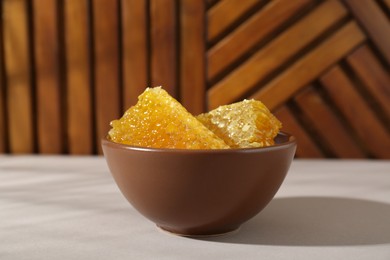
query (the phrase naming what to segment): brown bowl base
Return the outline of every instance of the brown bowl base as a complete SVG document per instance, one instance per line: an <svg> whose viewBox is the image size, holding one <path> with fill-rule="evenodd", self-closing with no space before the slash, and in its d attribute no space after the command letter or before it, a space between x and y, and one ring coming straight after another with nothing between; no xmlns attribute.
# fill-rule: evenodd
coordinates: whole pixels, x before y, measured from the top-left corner
<svg viewBox="0 0 390 260"><path fill-rule="evenodd" d="M180 231L175 231L167 229L167 228L156 225L157 228L164 233L167 233L173 235L186 237L201 238L212 237L228 235L233 234L239 232L239 231L241 227L240 226L236 228L230 229L220 232L216 233L202 234L194 234L184 233L180 233Z"/></svg>

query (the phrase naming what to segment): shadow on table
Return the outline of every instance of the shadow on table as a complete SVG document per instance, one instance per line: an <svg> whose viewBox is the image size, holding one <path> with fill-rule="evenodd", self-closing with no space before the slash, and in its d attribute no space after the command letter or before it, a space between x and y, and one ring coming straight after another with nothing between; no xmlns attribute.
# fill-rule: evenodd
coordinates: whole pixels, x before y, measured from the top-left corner
<svg viewBox="0 0 390 260"><path fill-rule="evenodd" d="M254 244L264 245L311 246L366 245L390 243L390 204L375 202L366 200L331 197L295 197L291 198L276 198L258 215L242 226L240 231L234 234L224 236L207 238L202 240L229 243Z"/></svg>

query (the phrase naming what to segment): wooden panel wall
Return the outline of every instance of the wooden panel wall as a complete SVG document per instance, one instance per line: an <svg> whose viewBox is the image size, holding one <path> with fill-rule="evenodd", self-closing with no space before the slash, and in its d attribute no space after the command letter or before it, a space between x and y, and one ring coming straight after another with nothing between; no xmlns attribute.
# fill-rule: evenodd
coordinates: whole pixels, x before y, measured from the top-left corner
<svg viewBox="0 0 390 260"><path fill-rule="evenodd" d="M285 130L295 134L299 142L297 156L313 158L390 158L390 6L387 0L244 0L3 0L0 6L1 15L0 38L0 153L85 154L100 154L100 138L109 130L109 121L120 116L125 110L136 102L138 96L146 87L162 85L190 111L195 114L246 98L255 98L264 102L283 122Z"/></svg>
<svg viewBox="0 0 390 260"><path fill-rule="evenodd" d="M211 1L207 10L209 29L207 36L207 103L209 109L246 98L254 98L263 101L283 122L285 130L294 133L298 140L297 156L313 158L329 157L334 158L390 158L390 115L389 111L390 97L390 62L389 58L390 44L390 10L385 1L328 0L324 1L307 0L287 1L282 0L264 1L246 1L248 6L238 6L238 1L229 0Z"/></svg>

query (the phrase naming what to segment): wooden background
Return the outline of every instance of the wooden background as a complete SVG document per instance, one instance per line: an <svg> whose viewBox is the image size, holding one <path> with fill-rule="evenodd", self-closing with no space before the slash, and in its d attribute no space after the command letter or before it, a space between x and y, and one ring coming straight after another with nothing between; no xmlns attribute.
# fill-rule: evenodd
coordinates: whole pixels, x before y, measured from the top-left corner
<svg viewBox="0 0 390 260"><path fill-rule="evenodd" d="M296 156L315 158L390 158L390 0L384 0L204 0L1 0L0 51L0 153L85 154L99 154L99 139L108 131L110 120L120 117L124 110L134 104L138 95L148 86L162 85L190 111L194 114L245 98L255 98L264 102L284 124L284 129L296 135L299 143Z"/></svg>

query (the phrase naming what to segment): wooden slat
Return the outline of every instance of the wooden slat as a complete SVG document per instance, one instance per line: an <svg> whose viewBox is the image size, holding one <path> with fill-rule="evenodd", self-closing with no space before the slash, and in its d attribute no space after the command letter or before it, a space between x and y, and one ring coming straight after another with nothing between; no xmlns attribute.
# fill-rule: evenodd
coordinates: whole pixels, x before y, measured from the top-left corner
<svg viewBox="0 0 390 260"><path fill-rule="evenodd" d="M137 101L137 97L144 91L146 87L149 87L148 62L148 45L147 40L148 36L147 21L147 0L122 0L122 24L123 46L123 78L124 82L123 97L124 110L135 104Z"/></svg>
<svg viewBox="0 0 390 260"><path fill-rule="evenodd" d="M390 11L390 0L382 0L385 4Z"/></svg>
<svg viewBox="0 0 390 260"><path fill-rule="evenodd" d="M66 78L67 110L68 148L70 154L91 154L93 151L93 138L92 113L91 70L89 60L89 51L90 42L88 28L88 0L65 0L64 5L65 29L66 66L67 70Z"/></svg>
<svg viewBox="0 0 390 260"><path fill-rule="evenodd" d="M205 25L204 21L205 11L204 1L192 0L183 0L181 3L180 17L181 15L181 34L180 67L181 76L180 80L181 94L181 102L188 111L194 114L198 114L204 112L205 108L205 67L206 63L205 58L204 36L205 30Z"/></svg>
<svg viewBox="0 0 390 260"><path fill-rule="evenodd" d="M266 36L288 20L290 18L298 11L312 1L310 0L298 0L292 1L276 0L270 2L258 12L223 39L210 49L208 53L208 79L211 80L231 63L237 60L241 56L247 52L252 48ZM225 16L224 20L230 21Z"/></svg>
<svg viewBox="0 0 390 260"><path fill-rule="evenodd" d="M63 117L61 113L61 102L60 98L61 94L59 74L59 62L58 55L59 51L57 17L57 2L54 0L33 0L34 23L34 44L35 66L36 90L37 99L38 149L38 153L57 154L63 152L63 127L61 121Z"/></svg>
<svg viewBox="0 0 390 260"><path fill-rule="evenodd" d="M4 65L3 40L3 30L2 26L0 26L0 154L5 153L7 150L7 144L6 140L8 139L6 135L7 124L6 119L6 107L5 90L6 86L5 85ZM3 24L2 17L0 17L0 24L2 25ZM0 3L0 11L2 14L2 7Z"/></svg>
<svg viewBox="0 0 390 260"><path fill-rule="evenodd" d="M215 4L219 1L221 0L205 0L207 4L207 7L209 7Z"/></svg>
<svg viewBox="0 0 390 260"><path fill-rule="evenodd" d="M346 10L338 1L327 1L298 22L262 49L252 56L249 60L211 88L208 93L209 103L210 108L214 108L220 105L233 102L251 88L258 82L265 78L268 74L280 66L299 51L306 46L339 20L346 15ZM328 51L328 44L321 51Z"/></svg>
<svg viewBox="0 0 390 260"><path fill-rule="evenodd" d="M172 96L177 97L177 70L178 66L177 61L177 44L176 17L176 4L175 0L150 0L151 31L151 81L152 86L163 86Z"/></svg>
<svg viewBox="0 0 390 260"><path fill-rule="evenodd" d="M353 53L347 57L347 61L358 75L369 91L375 98L382 107L385 112L390 120L390 73L383 68L367 45L364 45L358 49Z"/></svg>
<svg viewBox="0 0 390 260"><path fill-rule="evenodd" d="M344 0L350 8L352 12L358 19L370 36L370 37L375 44L382 53L384 57L390 65L390 36L390 24L389 20L380 8L375 1L364 1L348 0Z"/></svg>
<svg viewBox="0 0 390 260"><path fill-rule="evenodd" d="M302 111L308 118L313 126L321 137L324 139L331 150L337 157L346 158L361 158L365 157L364 153L360 149L353 140L348 132L343 125L340 119L335 115L321 98L317 92L317 91L309 87L304 90L295 97L295 100Z"/></svg>
<svg viewBox="0 0 390 260"><path fill-rule="evenodd" d="M249 10L255 5L264 1L260 0L247 0L243 1L231 0L224 0L219 2L210 9L207 16L208 23L208 27L207 36L208 41L211 41L221 33L225 31L228 28L230 24L234 22Z"/></svg>
<svg viewBox="0 0 390 260"><path fill-rule="evenodd" d="M329 71L321 78L321 82L341 111L348 120L348 121L367 148L373 155L379 158L390 158L390 135L381 124L378 120L375 114L360 95L356 91L352 83L340 68L336 66Z"/></svg>
<svg viewBox="0 0 390 260"><path fill-rule="evenodd" d="M7 109L8 117L9 137L10 153L30 153L34 152L34 136L33 129L32 106L31 73L28 32L27 9L27 0L3 0L3 22L5 58L5 72L7 76Z"/></svg>
<svg viewBox="0 0 390 260"><path fill-rule="evenodd" d="M97 146L100 153L100 139L105 136L110 128L109 123L120 116L120 109L121 105L120 101L119 60L119 39L118 14L119 10L117 1L107 0L93 0L94 46L94 55L95 69L94 73L96 112L97 140Z"/></svg>
<svg viewBox="0 0 390 260"><path fill-rule="evenodd" d="M288 107L284 105L274 112L274 115L281 121L283 125L282 130L294 135L297 140L297 144L296 156L304 158L323 158L324 156L321 151L313 141L311 137L295 118L293 114Z"/></svg>
<svg viewBox="0 0 390 260"><path fill-rule="evenodd" d="M344 57L357 46L365 40L365 36L358 27L355 22L350 22L344 26L312 51L303 57L272 81L254 94L252 98L261 100L272 110L286 101L298 91L315 79L333 64L337 62Z"/></svg>

